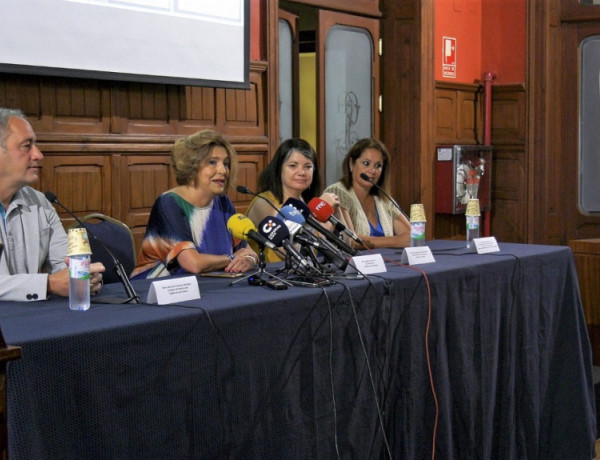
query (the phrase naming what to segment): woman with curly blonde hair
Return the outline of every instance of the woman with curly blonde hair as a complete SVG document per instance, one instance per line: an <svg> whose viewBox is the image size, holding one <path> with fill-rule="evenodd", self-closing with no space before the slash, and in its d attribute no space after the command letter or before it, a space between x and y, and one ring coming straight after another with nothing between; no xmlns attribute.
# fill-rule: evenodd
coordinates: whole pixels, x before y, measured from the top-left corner
<svg viewBox="0 0 600 460"><path fill-rule="evenodd" d="M205 130L176 141L171 154L171 159L177 183L176 187L160 195L154 203L136 266L131 277L135 279L151 278L186 273L198 273L219 270L231 272L241 272L253 268L258 260L253 250L247 246L246 242L235 239L227 229L227 222L235 212L234 206L226 194L237 173L237 155L231 144L214 131Z"/></svg>

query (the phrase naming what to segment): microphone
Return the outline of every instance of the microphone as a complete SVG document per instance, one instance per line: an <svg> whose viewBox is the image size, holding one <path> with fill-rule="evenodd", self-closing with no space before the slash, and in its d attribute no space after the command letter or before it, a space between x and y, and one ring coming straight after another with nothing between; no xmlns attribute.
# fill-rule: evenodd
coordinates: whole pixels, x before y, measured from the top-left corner
<svg viewBox="0 0 600 460"><path fill-rule="evenodd" d="M128 297L128 299L121 303L130 303L128 302L140 303L139 297L136 293L126 273L122 264L109 249L91 230L87 228L77 215L60 202L56 195L50 191L46 191L45 196L48 201L59 206L74 218L82 228L86 228L86 230L93 239L101 245L101 246L111 258L113 262L115 272L123 285L123 286Z"/></svg>
<svg viewBox="0 0 600 460"><path fill-rule="evenodd" d="M323 235L340 250L351 256L355 255L357 251L340 238L324 227L313 217L310 210L305 203L298 199L290 198L284 203L291 205L300 211L308 224L314 229Z"/></svg>
<svg viewBox="0 0 600 460"><path fill-rule="evenodd" d="M279 210L279 214L283 217L284 221L290 232L291 238L293 240L297 233L302 232L303 227L305 220L300 211L294 207L290 205L285 205Z"/></svg>
<svg viewBox="0 0 600 460"><path fill-rule="evenodd" d="M234 237L239 239L246 240L251 239L258 243L262 248L267 247L284 257L284 256L274 243L270 241L258 232L253 222L247 217L239 213L231 216L228 220L227 227Z"/></svg>
<svg viewBox="0 0 600 460"><path fill-rule="evenodd" d="M383 188L378 185L369 177L364 173L360 174L361 179L365 180L365 181L369 182L384 194L390 201L400 212L407 220L409 220L408 216L406 214L399 205Z"/></svg>
<svg viewBox="0 0 600 460"><path fill-rule="evenodd" d="M293 206L288 204L281 208L281 214L285 216L286 220L285 221L289 228L288 221L293 225L300 226L300 231L294 234L294 240L299 242L305 246L311 246L321 253L329 260L342 270L346 268L348 262L344 256L326 239L320 239L308 231L302 231L305 220L301 212ZM312 254L310 250L308 254Z"/></svg>
<svg viewBox="0 0 600 460"><path fill-rule="evenodd" d="M244 186L238 185L236 189L240 193L245 194L252 195L261 199L265 201L280 215L280 211L278 207L272 202L267 198L259 194L252 192L251 190Z"/></svg>
<svg viewBox="0 0 600 460"><path fill-rule="evenodd" d="M261 235L269 241L273 242L276 246L283 246L288 254L302 266L309 269L310 265L306 259L300 254L289 240L290 234L286 224L281 220L275 217L268 216L261 221L258 228Z"/></svg>
<svg viewBox="0 0 600 460"><path fill-rule="evenodd" d="M316 219L322 223L329 222L334 225L334 228L339 232L343 232L356 242L364 246L365 246L364 242L353 232L334 216L334 210L332 206L321 198L316 197L309 201L308 206L311 212Z"/></svg>

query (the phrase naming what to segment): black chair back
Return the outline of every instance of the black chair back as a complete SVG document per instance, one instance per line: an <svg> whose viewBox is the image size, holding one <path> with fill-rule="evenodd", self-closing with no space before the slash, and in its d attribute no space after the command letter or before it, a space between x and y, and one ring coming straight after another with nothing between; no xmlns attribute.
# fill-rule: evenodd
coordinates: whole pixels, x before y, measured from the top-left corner
<svg viewBox="0 0 600 460"><path fill-rule="evenodd" d="M106 249L107 248L111 251L115 258L123 265L125 272L130 275L136 263L136 257L133 237L130 229L126 224L108 216L98 213L94 213L85 216L82 220L89 234L89 239L92 252L91 262L102 262L106 269L103 275L104 284L119 282L113 259Z"/></svg>

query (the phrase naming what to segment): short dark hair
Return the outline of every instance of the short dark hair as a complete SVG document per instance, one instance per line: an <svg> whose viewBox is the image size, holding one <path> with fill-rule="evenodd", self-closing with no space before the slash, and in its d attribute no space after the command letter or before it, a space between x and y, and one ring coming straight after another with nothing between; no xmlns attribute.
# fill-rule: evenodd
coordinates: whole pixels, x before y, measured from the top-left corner
<svg viewBox="0 0 600 460"><path fill-rule="evenodd" d="M306 141L300 138L292 138L284 141L280 144L272 160L261 173L259 177L259 192L270 191L273 193L279 202L283 202L283 187L281 177L283 164L290 156L295 151L312 161L313 165L313 175L311 184L302 194L304 201L308 202L320 192L320 181L316 153L312 146Z"/></svg>
<svg viewBox="0 0 600 460"><path fill-rule="evenodd" d="M342 176L341 181L347 189L351 189L353 184L352 174L350 171L350 164L355 162L362 154L366 149L371 148L379 151L382 155L383 163L382 168L382 172L378 181L377 185L389 193L389 172L390 156L388 150L382 142L373 138L364 138L357 141L350 149L343 160L342 167ZM377 187L373 186L370 190L370 194L384 198Z"/></svg>

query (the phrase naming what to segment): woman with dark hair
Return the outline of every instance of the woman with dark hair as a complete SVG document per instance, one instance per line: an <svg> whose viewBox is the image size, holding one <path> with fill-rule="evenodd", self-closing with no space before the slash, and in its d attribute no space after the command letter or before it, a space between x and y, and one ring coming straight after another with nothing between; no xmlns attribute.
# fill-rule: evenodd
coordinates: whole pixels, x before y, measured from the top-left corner
<svg viewBox="0 0 600 460"><path fill-rule="evenodd" d="M137 265L132 274L134 279L151 278L186 273L198 273L219 270L231 272L241 272L253 268L257 262L257 256L244 241L235 240L227 228L228 219L235 213L234 206L226 195L230 185L235 179L237 168L237 157L234 148L223 137L212 131L206 129L175 142L171 154L171 160L178 186L159 196L153 205L144 239L142 243Z"/></svg>
<svg viewBox="0 0 600 460"><path fill-rule="evenodd" d="M320 193L320 184L316 153L308 142L299 138L292 138L281 143L271 161L259 176L259 195L267 199L279 209L290 197L308 202ZM248 216L257 226L266 216L276 216L277 212L265 199L255 197L250 204L247 211ZM339 209L339 199L334 194L325 193L320 197L332 206L338 218L342 218ZM267 262L278 261L282 259L274 252L267 249L264 254Z"/></svg>
<svg viewBox="0 0 600 460"><path fill-rule="evenodd" d="M365 138L356 142L347 153L342 164L343 175L341 180L327 187L325 191L336 194L340 200L341 212L348 227L356 232L368 248L398 247L405 247L410 246L410 224L408 220L373 183L388 192L390 156L384 144L377 139ZM363 174L367 176L369 180L362 179Z"/></svg>

